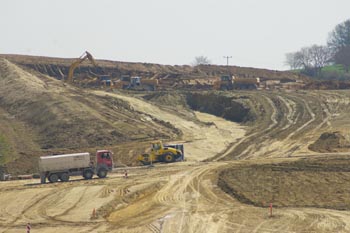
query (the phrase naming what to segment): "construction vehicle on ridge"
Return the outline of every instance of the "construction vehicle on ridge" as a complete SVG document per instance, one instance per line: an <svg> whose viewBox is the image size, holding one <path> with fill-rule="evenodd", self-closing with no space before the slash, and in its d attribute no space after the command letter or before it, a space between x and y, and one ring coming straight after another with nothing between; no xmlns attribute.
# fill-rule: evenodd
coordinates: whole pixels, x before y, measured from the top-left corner
<svg viewBox="0 0 350 233"><path fill-rule="evenodd" d="M122 75L120 79L114 82L114 88L119 89L136 90L153 91L157 89L159 85L159 83L157 79L144 79L140 77L136 76L124 75Z"/></svg>
<svg viewBox="0 0 350 233"><path fill-rule="evenodd" d="M260 78L246 77L248 78L241 78L229 75L222 75L220 78L213 83L213 89L216 90L224 90L243 89L257 89L259 86L260 82Z"/></svg>
<svg viewBox="0 0 350 233"><path fill-rule="evenodd" d="M83 62L87 59L96 67L97 67L96 61L95 60L91 54L87 51L85 51L81 56L72 63L69 69L68 75L66 81L67 83L71 83L73 82L73 78L74 70Z"/></svg>
<svg viewBox="0 0 350 233"><path fill-rule="evenodd" d="M155 162L163 162L168 163L185 160L184 159L184 148L183 144L167 144L169 145L164 144L160 141L156 141L151 144L151 151L150 153L146 153L138 156L137 160L141 162L142 164L147 165L151 164Z"/></svg>
<svg viewBox="0 0 350 233"><path fill-rule="evenodd" d="M229 75L222 75L219 80L216 80L213 84L214 91L215 90L232 90L233 88L233 76Z"/></svg>

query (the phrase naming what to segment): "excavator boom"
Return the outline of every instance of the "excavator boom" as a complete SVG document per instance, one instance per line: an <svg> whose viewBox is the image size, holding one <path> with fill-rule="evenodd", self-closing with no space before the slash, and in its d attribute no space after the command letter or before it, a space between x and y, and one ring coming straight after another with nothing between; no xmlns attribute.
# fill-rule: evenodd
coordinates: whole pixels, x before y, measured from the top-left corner
<svg viewBox="0 0 350 233"><path fill-rule="evenodd" d="M87 59L96 67L97 65L94 58L93 57L89 52L85 51L86 52L82 55L72 63L69 69L68 76L66 80L67 83L71 83L73 81L73 77L74 71L79 65Z"/></svg>

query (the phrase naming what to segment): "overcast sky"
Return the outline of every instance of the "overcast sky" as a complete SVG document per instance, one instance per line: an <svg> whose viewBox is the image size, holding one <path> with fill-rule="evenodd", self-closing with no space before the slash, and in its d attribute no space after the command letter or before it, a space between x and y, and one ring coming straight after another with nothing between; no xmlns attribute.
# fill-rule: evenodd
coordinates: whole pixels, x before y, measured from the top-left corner
<svg viewBox="0 0 350 233"><path fill-rule="evenodd" d="M350 18L350 0L171 0L17 0L0 0L0 54L21 54L63 57L78 57L87 49L95 58L122 61L155 63L176 65L190 64L196 56L207 56L213 64L224 65L226 61L223 56L231 56L230 65L275 69L279 70L288 69L284 64L285 54L313 44L326 44L328 34L338 24Z"/></svg>

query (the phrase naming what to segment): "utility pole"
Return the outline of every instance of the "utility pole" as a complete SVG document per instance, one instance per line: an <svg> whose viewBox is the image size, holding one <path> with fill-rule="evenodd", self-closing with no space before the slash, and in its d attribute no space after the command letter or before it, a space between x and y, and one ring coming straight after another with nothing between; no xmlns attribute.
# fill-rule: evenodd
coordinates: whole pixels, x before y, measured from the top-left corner
<svg viewBox="0 0 350 233"><path fill-rule="evenodd" d="M229 59L233 57L231 56L224 56L224 57L227 61L227 66L229 66Z"/></svg>

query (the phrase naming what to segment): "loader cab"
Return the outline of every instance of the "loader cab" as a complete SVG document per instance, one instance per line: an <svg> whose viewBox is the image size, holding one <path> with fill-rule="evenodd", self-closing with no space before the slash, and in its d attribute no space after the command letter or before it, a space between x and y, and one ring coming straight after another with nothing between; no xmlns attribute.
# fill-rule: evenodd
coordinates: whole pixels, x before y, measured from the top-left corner
<svg viewBox="0 0 350 233"><path fill-rule="evenodd" d="M134 87L142 85L141 84L141 78L137 76L133 77L131 77L131 86Z"/></svg>
<svg viewBox="0 0 350 233"><path fill-rule="evenodd" d="M112 170L113 166L113 153L111 151L107 150L99 150L98 152L97 150L96 157L97 167L105 167L109 170Z"/></svg>
<svg viewBox="0 0 350 233"><path fill-rule="evenodd" d="M159 142L154 142L156 143L152 143L151 148L152 151L157 151L163 148L163 145Z"/></svg>
<svg viewBox="0 0 350 233"><path fill-rule="evenodd" d="M233 80L233 77L229 75L223 75L222 77L221 75L221 79L220 77L221 81L225 82L229 82Z"/></svg>

